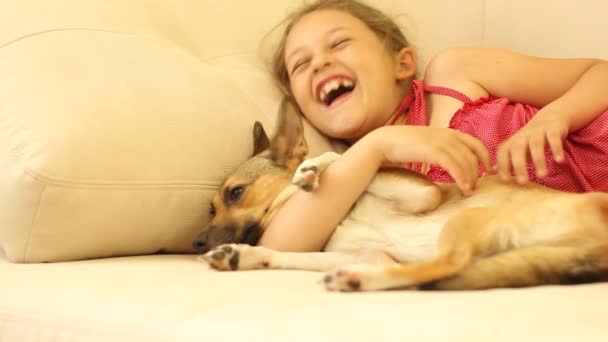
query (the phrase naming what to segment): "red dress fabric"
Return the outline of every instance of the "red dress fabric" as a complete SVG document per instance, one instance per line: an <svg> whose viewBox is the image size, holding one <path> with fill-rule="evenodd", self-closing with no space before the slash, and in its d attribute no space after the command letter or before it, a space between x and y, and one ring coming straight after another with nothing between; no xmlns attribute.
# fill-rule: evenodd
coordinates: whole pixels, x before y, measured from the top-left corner
<svg viewBox="0 0 608 342"><path fill-rule="evenodd" d="M421 81L415 80L409 93L400 106L389 124L394 124L398 117L407 113L406 125L428 126L424 93L444 95L456 98L464 103L463 107L454 114L449 127L471 135L482 141L489 151L492 164L496 163L496 154L498 145L522 128L540 109L525 104L513 103L505 98L486 97L473 101L464 94L449 88L425 85ZM560 190L573 192L608 191L608 111L606 111L584 128L570 134L564 141L565 162L555 163L548 145L545 152L548 173L544 178L535 175L533 162L528 161L528 174L532 182ZM435 182L450 183L454 181L447 171L433 164L426 175ZM418 162L413 168L420 172L422 167Z"/></svg>

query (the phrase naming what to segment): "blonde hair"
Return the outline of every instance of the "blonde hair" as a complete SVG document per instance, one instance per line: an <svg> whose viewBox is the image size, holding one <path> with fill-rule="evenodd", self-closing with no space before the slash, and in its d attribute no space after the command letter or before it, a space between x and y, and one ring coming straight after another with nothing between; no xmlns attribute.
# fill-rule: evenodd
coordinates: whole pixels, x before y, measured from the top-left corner
<svg viewBox="0 0 608 342"><path fill-rule="evenodd" d="M345 12L360 20L376 34L385 44L387 49L392 52L398 52L402 49L409 46L409 43L399 27L391 18L381 11L356 0L316 0L315 2L305 5L288 15L278 26L285 25L283 32L277 47L271 58L271 71L275 81L284 95L293 101L290 89L289 75L284 57L286 40L294 25L303 17L313 12L321 10L336 10Z"/></svg>

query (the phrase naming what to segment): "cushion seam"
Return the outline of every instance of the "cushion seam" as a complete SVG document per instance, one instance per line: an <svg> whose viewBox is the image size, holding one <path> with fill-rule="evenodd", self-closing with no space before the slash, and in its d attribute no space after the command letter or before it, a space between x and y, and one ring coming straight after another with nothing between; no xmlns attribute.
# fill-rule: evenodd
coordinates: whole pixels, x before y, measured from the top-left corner
<svg viewBox="0 0 608 342"><path fill-rule="evenodd" d="M23 40L33 37L50 33L59 32L69 31L98 32L102 32L118 34L131 35L137 35L134 33L125 32L113 30L100 29L84 28L53 28L55 29L50 29L38 31L22 35L15 38L1 45L0 44L0 49L7 47L16 43Z"/></svg>
<svg viewBox="0 0 608 342"><path fill-rule="evenodd" d="M24 168L24 172L29 176L35 180L41 182L46 185L53 185L58 187L73 188L118 188L122 190L130 188L135 189L140 189L147 188L151 190L158 189L173 188L214 189L220 185L220 182L211 182L182 181L156 182L129 182L101 181L94 182L92 181L79 181L66 179L54 178L40 174L28 168Z"/></svg>
<svg viewBox="0 0 608 342"><path fill-rule="evenodd" d="M25 242L23 253L23 262L27 262L30 251L31 246L30 244L33 231L35 224L37 221L40 214L42 198L47 188L47 185L43 183L42 188L39 193L34 215L32 215L32 219L30 223L29 228Z"/></svg>
<svg viewBox="0 0 608 342"><path fill-rule="evenodd" d="M130 189L139 190L149 190L173 188L181 188L186 190L190 189L195 190L214 190L221 185L221 181L204 181L184 180L145 182L123 181L123 182L99 180L95 181L84 181L56 178L51 177L35 171L24 165L19 153L14 153L16 152L8 146L6 152L10 159L15 163L20 164L20 168L25 175L45 186L52 185L57 187L70 188L108 189L113 188L120 190L126 190Z"/></svg>

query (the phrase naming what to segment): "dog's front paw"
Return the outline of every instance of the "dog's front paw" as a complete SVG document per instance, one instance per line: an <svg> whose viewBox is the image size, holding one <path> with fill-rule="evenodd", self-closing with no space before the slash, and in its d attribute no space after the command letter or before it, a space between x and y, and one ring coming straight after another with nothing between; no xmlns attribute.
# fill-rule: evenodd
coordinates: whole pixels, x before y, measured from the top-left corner
<svg viewBox="0 0 608 342"><path fill-rule="evenodd" d="M291 182L296 185L302 189L306 191L314 191L319 185L319 170L317 166L312 163L305 163L308 161L304 161L297 169Z"/></svg>
<svg viewBox="0 0 608 342"><path fill-rule="evenodd" d="M293 178L291 182L306 191L314 191L319 185L319 176L331 163L337 159L340 155L334 152L326 152L317 157L305 160L297 168Z"/></svg>
<svg viewBox="0 0 608 342"><path fill-rule="evenodd" d="M242 244L224 244L216 247L199 258L208 263L213 268L220 271L250 270L255 269L265 269L270 267L270 255L271 251L264 248Z"/></svg>
<svg viewBox="0 0 608 342"><path fill-rule="evenodd" d="M206 262L213 268L217 270L222 271L238 270L239 266L240 253L237 244L225 244L217 247L211 250L205 254L200 257L200 259Z"/></svg>
<svg viewBox="0 0 608 342"><path fill-rule="evenodd" d="M360 264L356 265L349 265L327 273L323 279L326 289L330 291L342 291L346 292L361 291L368 291L383 290L393 288L390 273L387 272L386 266L369 264Z"/></svg>

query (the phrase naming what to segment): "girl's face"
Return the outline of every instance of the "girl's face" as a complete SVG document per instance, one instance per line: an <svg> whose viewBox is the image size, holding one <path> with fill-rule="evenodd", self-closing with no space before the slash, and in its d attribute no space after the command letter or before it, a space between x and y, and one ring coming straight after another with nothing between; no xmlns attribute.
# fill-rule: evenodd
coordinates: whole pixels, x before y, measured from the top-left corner
<svg viewBox="0 0 608 342"><path fill-rule="evenodd" d="M346 12L335 10L321 10L307 14L296 23L286 38L285 49L285 60L292 93L299 107L311 123L323 133L331 137L355 141L372 130L385 124L397 108L409 87L407 80L411 79L417 70L412 49L406 48L397 53L390 52L378 36L360 20Z"/></svg>

